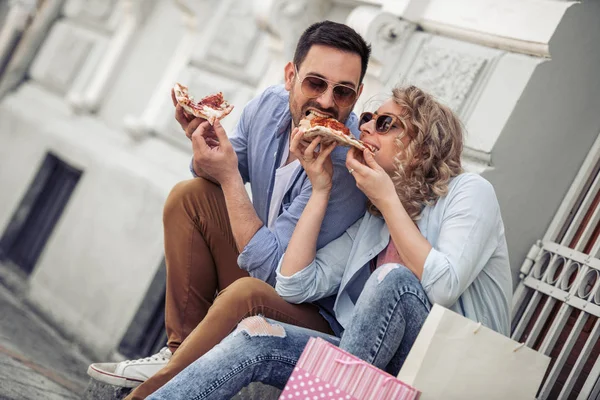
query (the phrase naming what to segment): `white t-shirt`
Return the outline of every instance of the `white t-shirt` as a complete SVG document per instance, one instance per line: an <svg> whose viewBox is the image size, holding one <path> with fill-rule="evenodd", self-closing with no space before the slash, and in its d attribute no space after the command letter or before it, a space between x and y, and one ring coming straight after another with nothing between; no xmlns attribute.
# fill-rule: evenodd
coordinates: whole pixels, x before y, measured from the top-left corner
<svg viewBox="0 0 600 400"><path fill-rule="evenodd" d="M280 167L276 170L275 177L274 186L270 204L267 227L272 231L274 230L274 225L279 213L284 195L290 189L291 180L298 168L301 168L300 162L295 160L286 165L285 164L289 155L289 139L290 135L288 133L281 160Z"/></svg>

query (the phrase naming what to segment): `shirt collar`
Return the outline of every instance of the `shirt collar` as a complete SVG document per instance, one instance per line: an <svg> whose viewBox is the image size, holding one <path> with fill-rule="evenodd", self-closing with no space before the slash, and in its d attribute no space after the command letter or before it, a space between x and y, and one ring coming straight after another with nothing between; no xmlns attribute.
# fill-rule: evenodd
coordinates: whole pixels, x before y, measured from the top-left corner
<svg viewBox="0 0 600 400"><path fill-rule="evenodd" d="M289 111L289 107L287 111L287 112L283 114L277 126L277 135L275 135L279 138L282 134L290 132L289 127L291 126L292 122L291 114Z"/></svg>

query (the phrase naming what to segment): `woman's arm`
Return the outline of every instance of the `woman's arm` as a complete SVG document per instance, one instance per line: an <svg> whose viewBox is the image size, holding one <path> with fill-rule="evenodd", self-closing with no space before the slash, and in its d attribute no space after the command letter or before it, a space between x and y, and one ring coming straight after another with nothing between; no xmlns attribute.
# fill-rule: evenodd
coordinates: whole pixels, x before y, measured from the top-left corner
<svg viewBox="0 0 600 400"><path fill-rule="evenodd" d="M333 168L330 155L335 147L335 142L324 148L320 152L315 152L316 147L320 144L321 138L317 136L306 149L302 144L302 133L296 129L292 132L292 139L290 145L290 152L296 156L305 170L312 184L312 193L292 235L282 262L279 273L284 276L290 276L302 270L312 263L316 254L317 240L321 225L326 212L332 185Z"/></svg>
<svg viewBox="0 0 600 400"><path fill-rule="evenodd" d="M350 227L339 237L317 251L315 258L308 266L291 276L283 276L280 271L281 267L281 261L277 271L277 276L275 288L278 294L288 302L296 304L315 301L337 293L348 261L350 251L363 219L361 219Z"/></svg>
<svg viewBox="0 0 600 400"><path fill-rule="evenodd" d="M391 237L400 257L403 261L405 266L413 272L419 280L421 280L426 259L432 247L421 233L416 225L405 210L397 195L374 205L381 211L389 230Z"/></svg>
<svg viewBox="0 0 600 400"><path fill-rule="evenodd" d="M425 262L422 280L422 284L431 301L447 307L452 306L483 270L498 247L503 237L503 226L498 202L492 185L480 176L472 174L466 174L456 179L460 179L445 199L444 211L436 246L430 252ZM506 259L506 272L497 267L490 271L489 278L495 281L498 276L505 276L510 274L508 262Z"/></svg>
<svg viewBox="0 0 600 400"><path fill-rule="evenodd" d="M356 150L351 150L347 157L347 167L354 170L353 174L359 187L371 201L381 212L388 226L392 240L398 252L406 267L412 271L420 280L422 276L425 262L432 247L423 236L404 208L397 194L391 178L375 160L372 154L367 149L362 153L366 165L359 161Z"/></svg>

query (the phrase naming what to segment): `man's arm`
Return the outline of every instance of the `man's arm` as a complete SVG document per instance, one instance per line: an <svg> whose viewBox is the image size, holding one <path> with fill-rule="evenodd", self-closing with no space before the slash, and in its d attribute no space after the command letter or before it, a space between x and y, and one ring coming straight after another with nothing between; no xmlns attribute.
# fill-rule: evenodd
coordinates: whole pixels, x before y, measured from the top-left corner
<svg viewBox="0 0 600 400"><path fill-rule="evenodd" d="M193 177L196 178L203 178L208 180L218 185L221 185L216 180L201 169L200 168L197 172L195 169L194 164L194 160L192 159L190 163L190 171Z"/></svg>
<svg viewBox="0 0 600 400"><path fill-rule="evenodd" d="M192 134L192 142L194 153L193 161L195 170L200 170L205 172L221 185L224 195L233 235L240 253L255 234L263 225L254 208L247 194L242 176L238 167L238 157L226 133L217 119L212 127L207 121L201 123ZM211 137L211 135L215 135L217 145L212 147L207 142L207 137Z"/></svg>
<svg viewBox="0 0 600 400"><path fill-rule="evenodd" d="M224 194L225 200L233 235L239 252L241 253L259 229L263 226L263 222L259 218L247 193L241 176L239 173L229 180L222 183L221 186Z"/></svg>

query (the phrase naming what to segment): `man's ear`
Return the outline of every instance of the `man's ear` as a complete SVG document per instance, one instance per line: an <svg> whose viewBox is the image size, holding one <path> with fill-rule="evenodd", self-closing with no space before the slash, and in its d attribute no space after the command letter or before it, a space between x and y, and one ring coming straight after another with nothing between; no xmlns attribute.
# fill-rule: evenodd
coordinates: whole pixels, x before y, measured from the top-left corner
<svg viewBox="0 0 600 400"><path fill-rule="evenodd" d="M361 83L358 89L357 94L357 99L359 98L363 90L364 85L362 84L364 83Z"/></svg>
<svg viewBox="0 0 600 400"><path fill-rule="evenodd" d="M291 91L292 88L294 83L295 77L295 70L293 62L289 61L284 68L284 72L285 88L287 91Z"/></svg>

